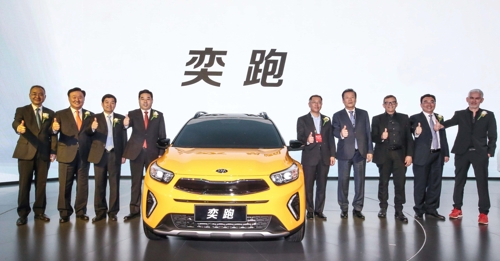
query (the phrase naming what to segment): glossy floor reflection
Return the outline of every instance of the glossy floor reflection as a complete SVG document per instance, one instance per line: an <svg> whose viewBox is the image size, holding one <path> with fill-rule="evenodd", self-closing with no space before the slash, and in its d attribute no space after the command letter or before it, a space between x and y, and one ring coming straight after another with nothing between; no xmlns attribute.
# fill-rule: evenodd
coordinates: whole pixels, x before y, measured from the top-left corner
<svg viewBox="0 0 500 261"><path fill-rule="evenodd" d="M318 219L307 222L306 233L303 243L292 243L281 240L251 241L216 241L189 239L171 237L164 241L150 241L143 235L141 218L125 223L122 218L128 213L128 205L130 180L122 180L121 210L118 222L102 221L94 224L76 219L73 215L69 223L59 224L56 206L58 182L49 182L47 195L48 207L46 213L52 220L48 224L34 219L31 213L27 225L19 227L15 226L16 218L17 186L0 186L0 195L2 200L0 204L0 260L184 260L248 261L311 260L420 260L424 261L441 260L500 260L500 215L499 211L500 195L500 181L490 181L490 194L492 205L489 216L490 222L488 226L477 225L477 194L474 180L469 180L466 186L462 220L453 220L439 221L429 217L420 222L413 219L412 179L407 182L407 202L405 206L405 212L410 222L405 225L393 218L394 210L389 209L387 219L378 219L377 184L377 180L368 180L366 184L366 197L364 211L367 220L354 219L351 214L347 220L339 219L340 212L336 200L336 180L330 180L328 184L327 204L324 211L328 218L326 222ZM452 207L452 196L453 180L444 180L440 212L447 217ZM94 217L93 206L88 205L89 217ZM88 202L93 203L93 190ZM92 180L89 187L93 187Z"/></svg>

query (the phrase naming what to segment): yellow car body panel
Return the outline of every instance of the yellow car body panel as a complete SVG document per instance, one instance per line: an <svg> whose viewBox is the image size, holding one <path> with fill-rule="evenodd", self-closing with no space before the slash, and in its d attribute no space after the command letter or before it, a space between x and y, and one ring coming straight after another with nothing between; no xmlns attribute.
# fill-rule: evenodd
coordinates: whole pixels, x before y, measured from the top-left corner
<svg viewBox="0 0 500 261"><path fill-rule="evenodd" d="M157 165L174 173L174 178L167 184L151 178L149 167L144 180L142 204L146 207L148 190L156 197L157 205L149 216L145 207L143 207L143 219L146 224L153 229L157 227L167 214L194 214L194 205L246 205L247 215L272 215L279 219L285 228L290 231L295 229L304 224L305 214L305 194L303 170L299 162L293 160L288 154L286 147L275 149L217 149L195 148L179 148L171 147L166 150L165 154L156 161ZM225 182L239 180L249 180L262 179L270 186L268 190L247 195L215 195L197 194L180 190L174 187L179 179L202 179L219 182ZM289 168L293 163L299 167L299 178L287 184L275 185L269 175ZM297 192L300 200L300 216L296 220L287 207L287 203L290 199ZM216 169L226 169L227 173L217 173Z"/></svg>

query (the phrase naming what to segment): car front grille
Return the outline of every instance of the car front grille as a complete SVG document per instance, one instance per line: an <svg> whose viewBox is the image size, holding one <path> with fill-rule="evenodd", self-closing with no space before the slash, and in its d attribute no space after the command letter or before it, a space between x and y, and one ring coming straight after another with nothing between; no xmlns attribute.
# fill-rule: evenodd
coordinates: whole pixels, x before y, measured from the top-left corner
<svg viewBox="0 0 500 261"><path fill-rule="evenodd" d="M171 215L173 224L179 229L199 229L222 230L262 230L266 229L271 221L272 216L247 216L247 222L194 222L194 215L174 214Z"/></svg>
<svg viewBox="0 0 500 261"><path fill-rule="evenodd" d="M184 179L179 179L175 185L176 189L184 191L195 194L210 195L245 195L252 194L268 190L269 188L268 184L264 180L260 179L256 180L239 180L223 182L219 181L213 181L202 179L192 179L182 178Z"/></svg>

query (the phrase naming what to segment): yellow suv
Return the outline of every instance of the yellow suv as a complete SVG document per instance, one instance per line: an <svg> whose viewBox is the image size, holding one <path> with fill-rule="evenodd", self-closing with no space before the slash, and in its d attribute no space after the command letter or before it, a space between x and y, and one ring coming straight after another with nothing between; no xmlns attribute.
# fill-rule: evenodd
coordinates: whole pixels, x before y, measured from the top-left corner
<svg viewBox="0 0 500 261"><path fill-rule="evenodd" d="M204 112L199 112L186 123L171 144L169 139L159 140L157 145L166 149L165 154L151 163L145 176L142 202L144 206L142 212L144 233L150 239L156 240L172 236L179 236L205 238L263 238L284 237L289 241L301 242L304 236L305 204L304 176L301 164L290 157L288 150L299 150L303 144L295 140L290 141L290 147L286 145L275 125L268 117L266 113L254 114L208 114Z"/></svg>

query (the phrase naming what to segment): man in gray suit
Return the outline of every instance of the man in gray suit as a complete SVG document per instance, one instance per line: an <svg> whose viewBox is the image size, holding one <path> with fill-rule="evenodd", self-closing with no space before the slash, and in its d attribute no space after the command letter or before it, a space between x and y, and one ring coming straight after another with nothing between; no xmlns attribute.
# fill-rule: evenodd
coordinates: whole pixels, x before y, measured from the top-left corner
<svg viewBox="0 0 500 261"><path fill-rule="evenodd" d="M315 216L322 219L327 220L323 212L326 194L326 190L327 178L330 167L335 164L335 145L330 123L330 119L326 116L319 113L322 107L322 97L318 95L312 95L309 100L310 113L298 118L297 125L297 138L305 145L302 154L301 162L304 171L306 191L307 219L311 219ZM316 181L316 194L315 201L313 198L314 184Z"/></svg>
<svg viewBox="0 0 500 261"><path fill-rule="evenodd" d="M338 172L338 202L341 208L341 218L348 218L348 207L349 203L348 199L349 183L349 179L351 167L354 169L355 195L353 201L353 215L361 219L365 218L361 211L362 211L364 200L364 190L366 162L372 161L373 147L370 131L370 126L368 113L364 110L355 107L357 95L353 89L347 89L342 93L342 97L345 108L335 113L332 118L333 134L338 139L337 148Z"/></svg>

